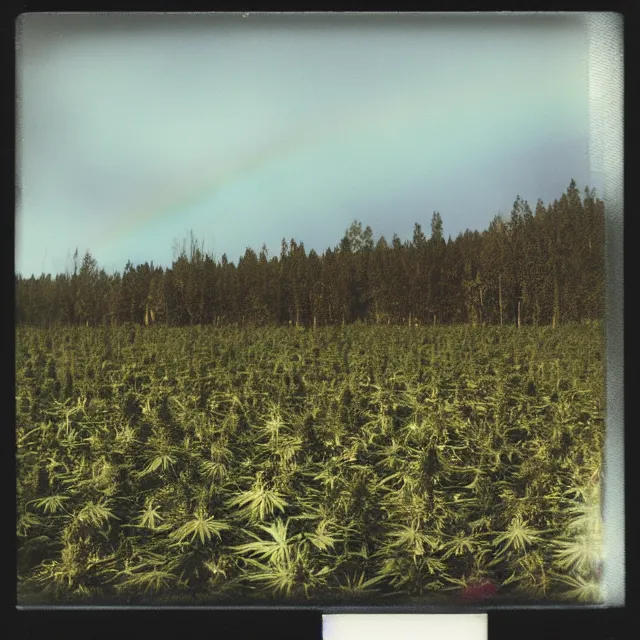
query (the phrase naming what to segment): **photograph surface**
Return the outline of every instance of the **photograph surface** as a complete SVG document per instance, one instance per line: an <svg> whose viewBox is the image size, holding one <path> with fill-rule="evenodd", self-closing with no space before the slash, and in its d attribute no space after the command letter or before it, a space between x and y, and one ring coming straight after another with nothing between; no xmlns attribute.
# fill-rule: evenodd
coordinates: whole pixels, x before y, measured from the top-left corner
<svg viewBox="0 0 640 640"><path fill-rule="evenodd" d="M17 44L16 401L18 601L23 605L438 605L602 603L602 465L605 436L605 213L602 175L590 166L587 38L581 16L150 15L26 14L19 20Z"/></svg>

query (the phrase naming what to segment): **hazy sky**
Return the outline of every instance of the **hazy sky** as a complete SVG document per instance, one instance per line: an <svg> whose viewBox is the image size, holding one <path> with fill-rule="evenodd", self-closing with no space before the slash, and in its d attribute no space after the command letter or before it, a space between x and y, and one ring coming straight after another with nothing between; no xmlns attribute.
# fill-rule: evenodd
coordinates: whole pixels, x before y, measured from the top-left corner
<svg viewBox="0 0 640 640"><path fill-rule="evenodd" d="M272 15L121 16L32 14L21 18L17 48L18 133L16 270L25 275L64 271L74 248L91 251L103 268L122 270L127 260L171 264L173 240L186 238L190 229L219 260L223 252L235 262L248 245L258 250L264 241L272 254L279 252L281 238L293 238L318 251L337 244L354 217L373 227L375 235L411 237L414 222L420 222L428 235L432 211L442 213L445 236L470 228L485 228L496 213L508 213L517 194L534 204L540 196L546 203L560 196L573 176L580 186L601 186L590 173L587 143L588 112L586 32L579 17L372 16Z"/></svg>

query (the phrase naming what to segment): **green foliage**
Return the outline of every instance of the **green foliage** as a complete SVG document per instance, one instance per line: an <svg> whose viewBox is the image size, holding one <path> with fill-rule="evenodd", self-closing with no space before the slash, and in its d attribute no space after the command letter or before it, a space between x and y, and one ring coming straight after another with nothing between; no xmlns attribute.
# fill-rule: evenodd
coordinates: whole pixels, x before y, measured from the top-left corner
<svg viewBox="0 0 640 640"><path fill-rule="evenodd" d="M124 602L133 597L156 603L194 600L211 603L264 602L368 602L445 601L454 592L491 579L502 601L598 601L602 540L599 483L604 437L604 335L601 324L556 327L413 327L349 325L316 329L213 327L135 329L66 327L45 330L21 327L17 331L17 397L29 400L16 403L18 570L21 592L40 602ZM41 355L73 376L68 395L58 395L45 374L25 365ZM85 380L89 368L103 373Z"/></svg>
<svg viewBox="0 0 640 640"><path fill-rule="evenodd" d="M192 541L198 538L202 544L209 541L214 535L219 538L221 537L221 532L230 528L228 524L224 522L215 520L215 517L209 517L200 509L193 514L193 518L181 526L169 535L174 540L181 542L190 536Z"/></svg>
<svg viewBox="0 0 640 640"><path fill-rule="evenodd" d="M429 325L464 323L474 325L552 325L604 319L605 268L604 253L604 203L588 188L582 197L573 181L560 199L546 206L540 200L534 210L518 196L507 221L498 215L485 231L466 231L445 242L443 217L435 211L431 218L431 236L427 239L419 222L415 223L413 237L403 241L395 234L390 244L382 235L375 243L373 230L355 219L337 246L320 254L306 250L303 242L283 239L280 255L269 259L264 245L259 256L249 247L235 265L224 256L218 262L193 239L176 248L173 262L167 270L145 262L136 266L128 261L122 273L108 276L88 253L74 273L16 279L17 319L23 325L49 327L58 323L83 326L132 325L126 341L132 345L139 335L134 325L196 326L209 325L267 326L272 324L304 326L332 326L363 321L376 324ZM48 377L55 388L64 382L68 393L70 383L49 367ZM100 351L108 358L115 345L103 340ZM87 370L87 378L96 374L97 362Z"/></svg>
<svg viewBox="0 0 640 640"><path fill-rule="evenodd" d="M250 489L241 493L228 501L228 507L232 508L237 507L243 507L236 513L241 517L246 518L252 521L265 521L266 517L271 517L277 511L283 512L287 505L286 501L275 491L266 487L263 482L260 474L254 484Z"/></svg>

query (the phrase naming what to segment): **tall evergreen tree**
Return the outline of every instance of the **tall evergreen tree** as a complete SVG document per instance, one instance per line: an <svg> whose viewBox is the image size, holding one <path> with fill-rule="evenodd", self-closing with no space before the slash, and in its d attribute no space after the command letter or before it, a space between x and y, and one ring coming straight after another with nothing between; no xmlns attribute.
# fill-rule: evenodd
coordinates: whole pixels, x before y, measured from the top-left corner
<svg viewBox="0 0 640 640"><path fill-rule="evenodd" d="M35 325L124 323L182 325L210 323L287 323L310 326L359 321L383 323L434 323L553 324L601 319L604 313L605 272L604 253L604 204L590 188L580 193L572 180L564 194L547 206L538 200L534 213L525 200L517 196L507 222L497 215L485 231L468 231L444 241L442 217L435 211L431 217L431 235L427 240L420 224L415 224L412 237L403 243L396 233L389 245L383 236L374 244L372 228L354 219L335 249L307 252L303 242L283 239L280 254L270 258L264 245L259 254L249 247L235 265L224 253L218 262L191 235L189 243L176 243L173 264L167 269L127 262L122 273L107 274L88 251L80 262L77 249L72 258L72 268L61 274L26 278L16 276L16 322Z"/></svg>

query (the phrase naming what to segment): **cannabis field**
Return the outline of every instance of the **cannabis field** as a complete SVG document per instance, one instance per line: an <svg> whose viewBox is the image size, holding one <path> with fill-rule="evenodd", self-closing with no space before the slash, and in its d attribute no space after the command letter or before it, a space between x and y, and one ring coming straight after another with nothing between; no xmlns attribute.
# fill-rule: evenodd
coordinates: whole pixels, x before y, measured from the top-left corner
<svg viewBox="0 0 640 640"><path fill-rule="evenodd" d="M489 594L495 602L550 601L598 602L601 532L599 483L604 434L604 335L600 323L557 327L407 327L352 325L311 329L284 327L246 330L233 327L17 328L16 386L18 590L20 603L57 602L246 604L268 602L401 604L454 602Z"/></svg>

